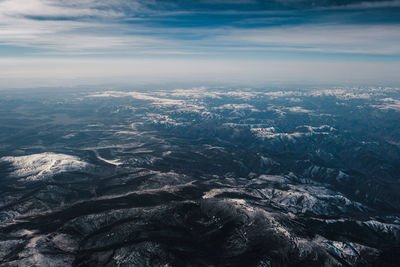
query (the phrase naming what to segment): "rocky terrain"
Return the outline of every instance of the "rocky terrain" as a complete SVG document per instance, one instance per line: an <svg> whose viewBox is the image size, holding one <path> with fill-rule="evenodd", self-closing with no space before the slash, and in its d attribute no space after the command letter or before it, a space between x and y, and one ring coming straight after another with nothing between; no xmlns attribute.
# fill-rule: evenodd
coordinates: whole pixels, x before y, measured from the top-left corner
<svg viewBox="0 0 400 267"><path fill-rule="evenodd" d="M26 92L2 92L0 103L0 266L400 266L400 90L395 88L281 89L202 88L163 90L85 90L65 92L36 92L28 97Z"/></svg>

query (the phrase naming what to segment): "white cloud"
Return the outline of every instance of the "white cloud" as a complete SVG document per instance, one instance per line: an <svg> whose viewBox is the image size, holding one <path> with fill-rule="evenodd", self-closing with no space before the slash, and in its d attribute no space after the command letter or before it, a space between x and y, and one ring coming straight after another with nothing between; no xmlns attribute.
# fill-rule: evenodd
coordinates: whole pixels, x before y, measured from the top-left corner
<svg viewBox="0 0 400 267"><path fill-rule="evenodd" d="M158 28L134 24L125 24L125 20L143 20L140 15L145 14L153 14L157 12L149 8L152 2L139 1L117 0L108 1L104 0L65 1L35 0L26 1L22 0L2 0L0 4L0 44L43 49L47 52L56 52L69 54L96 53L160 54L189 54L252 51L279 51L370 54L389 55L400 54L400 48L398 44L400 40L400 25L305 25L247 29L219 27L203 28L199 27L194 30L190 28L164 27ZM361 5L397 5L400 1L384 1L379 3L369 2ZM176 33L182 36L195 36L194 40L190 38L177 38ZM160 16L169 16L169 12L160 12ZM33 19L40 16L47 19Z"/></svg>
<svg viewBox="0 0 400 267"><path fill-rule="evenodd" d="M160 47L162 43L166 46L166 42L153 37L142 35L143 31L139 29L130 29L131 34L124 34L125 29L120 22L125 16L127 11L132 20L147 8L138 1L115 0L111 1L100 0L66 1L32 0L28 1L18 0L5 0L0 2L0 44L23 47L39 48L48 52L55 51L81 53L93 53L115 51L124 51L128 49L132 51L151 49L155 46Z"/></svg>
<svg viewBox="0 0 400 267"><path fill-rule="evenodd" d="M123 6L131 11L138 11L144 8L138 1L112 0L114 1L98 0L84 0L80 1L74 0L67 1L57 0L4 0L0 2L0 13L4 16L12 17L33 16L52 18L61 18L66 17L66 18L87 16L108 17L123 16L124 12L119 7Z"/></svg>
<svg viewBox="0 0 400 267"><path fill-rule="evenodd" d="M400 41L400 25L308 25L277 27L253 29L226 29L224 34L220 34L215 37L215 42L228 46L234 43L240 46L242 50L260 50L283 51L303 51L318 52L341 53L380 54L400 54L400 47L398 44Z"/></svg>

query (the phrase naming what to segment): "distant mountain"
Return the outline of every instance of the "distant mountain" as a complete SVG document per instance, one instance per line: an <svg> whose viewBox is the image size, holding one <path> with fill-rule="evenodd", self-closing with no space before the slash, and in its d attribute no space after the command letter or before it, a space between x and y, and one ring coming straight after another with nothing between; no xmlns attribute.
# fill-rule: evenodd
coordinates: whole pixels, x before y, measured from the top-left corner
<svg viewBox="0 0 400 267"><path fill-rule="evenodd" d="M21 95L17 92L1 92L0 109L0 266L400 266L400 140L400 88L344 88L303 90L202 88L155 91L111 91L32 94Z"/></svg>

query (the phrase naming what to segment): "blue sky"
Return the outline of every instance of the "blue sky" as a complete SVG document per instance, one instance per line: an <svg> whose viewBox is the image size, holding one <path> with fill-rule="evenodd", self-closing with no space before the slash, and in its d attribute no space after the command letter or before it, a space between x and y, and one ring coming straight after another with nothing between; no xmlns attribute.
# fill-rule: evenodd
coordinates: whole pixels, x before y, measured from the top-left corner
<svg viewBox="0 0 400 267"><path fill-rule="evenodd" d="M316 83L327 82L335 83L352 82L399 83L400 51L400 0L381 1L307 0L202 0L196 1L174 0L80 0L0 0L0 81L3 87L12 87L70 85L84 83L122 82L127 83L138 81L193 81L258 83L301 82Z"/></svg>

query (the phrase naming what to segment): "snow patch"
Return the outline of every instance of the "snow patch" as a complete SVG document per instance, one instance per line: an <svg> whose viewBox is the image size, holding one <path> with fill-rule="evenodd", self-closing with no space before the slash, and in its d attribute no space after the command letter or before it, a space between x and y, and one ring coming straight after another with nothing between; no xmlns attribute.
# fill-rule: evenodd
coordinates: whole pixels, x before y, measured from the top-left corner
<svg viewBox="0 0 400 267"><path fill-rule="evenodd" d="M35 154L24 156L15 156L2 157L0 160L10 163L14 166L15 170L10 175L23 178L30 181L41 180L52 177L53 175L58 174L63 172L76 171L81 170L86 168L89 164L85 162L80 160L78 157L64 154L49 153L47 152L45 153Z"/></svg>
<svg viewBox="0 0 400 267"><path fill-rule="evenodd" d="M112 97L114 98L129 97L140 100L146 100L158 105L181 105L185 103L183 100L178 100L163 98L161 98L138 92L133 92L113 91L104 91L106 92L92 94L86 97Z"/></svg>

